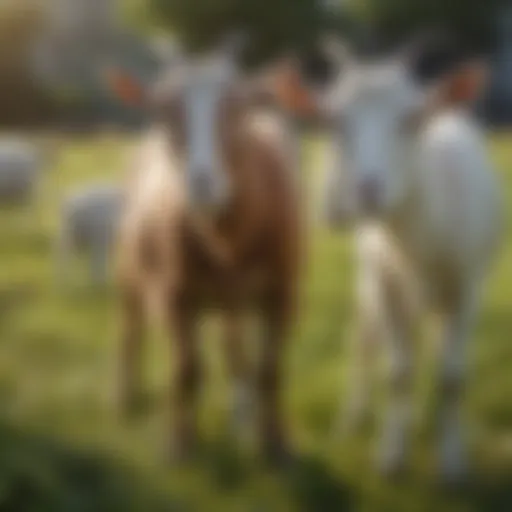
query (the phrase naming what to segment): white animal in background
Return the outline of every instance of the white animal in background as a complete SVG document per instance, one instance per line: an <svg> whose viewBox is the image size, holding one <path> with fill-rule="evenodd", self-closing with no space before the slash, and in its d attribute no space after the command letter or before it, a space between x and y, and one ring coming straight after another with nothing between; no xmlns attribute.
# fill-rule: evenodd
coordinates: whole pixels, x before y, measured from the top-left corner
<svg viewBox="0 0 512 512"><path fill-rule="evenodd" d="M0 139L0 205L6 205L25 206L31 202L34 201L42 178L42 174L45 166L45 161L37 147L33 144L24 140L11 137Z"/></svg>
<svg viewBox="0 0 512 512"><path fill-rule="evenodd" d="M487 150L483 129L472 115L468 103L481 91L483 75L481 63L448 52L448 47L426 44L404 55L364 63L346 58L346 49L337 48L335 55L343 68L331 91L318 104L333 123L332 142L336 157L330 184L343 184L330 188L329 207L331 219L336 217L338 204L345 210L347 186L352 195L352 211L356 220L358 327L348 385L352 392L346 417L349 422L357 422L367 412L372 370L380 341L389 358L389 404L386 408L379 448L379 467L388 475L404 468L412 416L412 390L415 366L412 341L414 326L426 306L440 315L442 332L439 384L440 471L445 480L452 481L462 477L467 469L461 402L466 376L468 346L481 300L482 288L501 240L502 217L499 187Z"/></svg>
<svg viewBox="0 0 512 512"><path fill-rule="evenodd" d="M57 242L57 268L58 280L63 283L67 283L69 265L72 254L85 253L89 257L91 278L96 285L104 285L107 279L109 259L116 234L123 203L123 192L121 187L113 184L94 184L72 193L65 199L62 210L61 224Z"/></svg>

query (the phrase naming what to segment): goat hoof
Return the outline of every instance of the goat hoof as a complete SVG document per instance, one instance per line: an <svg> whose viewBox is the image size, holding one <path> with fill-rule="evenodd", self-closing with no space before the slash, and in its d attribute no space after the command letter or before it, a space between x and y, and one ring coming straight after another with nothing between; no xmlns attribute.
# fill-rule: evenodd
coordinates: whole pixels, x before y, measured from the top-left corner
<svg viewBox="0 0 512 512"><path fill-rule="evenodd" d="M178 438L174 438L164 446L165 462L167 466L174 467L184 467L196 460L199 452L198 448L198 444L195 438L187 437L187 439Z"/></svg>
<svg viewBox="0 0 512 512"><path fill-rule="evenodd" d="M370 412L365 412L358 414L348 413L346 417L338 422L333 430L336 437L351 437L360 434L360 433L369 431L372 424L372 418Z"/></svg>
<svg viewBox="0 0 512 512"><path fill-rule="evenodd" d="M465 485L468 479L469 475L466 453L463 447L459 443L446 444L440 454L440 465L439 469L440 479L444 487L457 488Z"/></svg>
<svg viewBox="0 0 512 512"><path fill-rule="evenodd" d="M175 467L179 468L188 465L193 459L192 451L181 447L174 446L171 449L167 448L165 455L165 464L169 467Z"/></svg>
<svg viewBox="0 0 512 512"><path fill-rule="evenodd" d="M456 467L452 467L442 468L440 472L440 479L442 487L447 489L456 490L463 488L468 484L469 474L465 467L460 466Z"/></svg>
<svg viewBox="0 0 512 512"><path fill-rule="evenodd" d="M388 467L384 467L380 468L380 473L382 477L386 480L390 482L395 482L397 483L403 480L407 473L405 465L401 463L401 465L392 466Z"/></svg>
<svg viewBox="0 0 512 512"><path fill-rule="evenodd" d="M182 447L178 446L173 446L170 448L166 446L164 456L164 464L170 468L182 468L186 466L191 463L194 459L194 452L189 448Z"/></svg>
<svg viewBox="0 0 512 512"><path fill-rule="evenodd" d="M270 466L271 468L279 470L283 470L290 469L294 464L296 457L294 453L290 448L285 445L278 445L274 444L274 445L266 447L264 451L264 456L266 464Z"/></svg>
<svg viewBox="0 0 512 512"><path fill-rule="evenodd" d="M397 482L403 479L407 472L407 468L404 460L402 457L398 457L384 456L379 459L377 464L377 468L380 475L385 479L392 482Z"/></svg>

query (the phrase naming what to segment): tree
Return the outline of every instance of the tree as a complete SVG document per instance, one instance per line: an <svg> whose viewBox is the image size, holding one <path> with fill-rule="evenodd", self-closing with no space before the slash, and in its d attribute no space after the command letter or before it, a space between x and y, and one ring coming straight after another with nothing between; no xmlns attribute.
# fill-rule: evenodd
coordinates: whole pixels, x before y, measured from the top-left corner
<svg viewBox="0 0 512 512"><path fill-rule="evenodd" d="M35 81L30 68L30 59L42 22L42 14L36 2L32 0L17 1L10 0L4 3L0 3L0 110L2 114L0 118L0 124L4 126L21 125L39 122L50 117L53 112L53 106L46 92Z"/></svg>
<svg viewBox="0 0 512 512"><path fill-rule="evenodd" d="M172 30L185 45L193 49L201 49L215 44L224 35L230 31L242 29L248 33L250 44L246 57L248 62L256 62L287 48L303 50L312 46L318 34L329 22L325 7L325 0L273 0L269 3L263 0L150 0L150 5L155 19L166 28Z"/></svg>
<svg viewBox="0 0 512 512"><path fill-rule="evenodd" d="M434 26L446 28L453 31L463 38L466 44L479 50L492 48L494 44L495 24L501 8L507 0L433 0L352 0L351 5L365 22L369 22L381 33L393 39L403 38L421 28Z"/></svg>
<svg viewBox="0 0 512 512"><path fill-rule="evenodd" d="M481 49L491 48L494 42L495 23L500 7L508 0L411 0L270 0L165 0L130 0L136 2L147 1L156 24L171 31L190 49L200 49L213 45L225 34L234 29L244 29L249 34L250 46L246 56L248 62L254 62L271 56L286 48L307 52L313 47L318 35L328 29L335 29L344 33L345 37L356 38L362 34L374 33L390 43L403 40L419 29L434 26L448 28L464 39L466 45ZM340 9L335 9L337 1Z"/></svg>

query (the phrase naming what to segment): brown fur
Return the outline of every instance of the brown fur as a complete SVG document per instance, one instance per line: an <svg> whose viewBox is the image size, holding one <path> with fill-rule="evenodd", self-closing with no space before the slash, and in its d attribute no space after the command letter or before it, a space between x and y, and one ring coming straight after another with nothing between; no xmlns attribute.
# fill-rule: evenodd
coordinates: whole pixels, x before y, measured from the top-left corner
<svg viewBox="0 0 512 512"><path fill-rule="evenodd" d="M145 172L144 159L138 162L128 188L128 206L120 240L120 276L123 312L121 399L124 406L132 404L138 387L137 378L148 291L155 282L162 295L166 323L175 343L176 367L172 404L173 410L172 440L174 447L186 453L195 441L195 417L197 393L202 374L197 352L197 329L200 316L205 310L218 309L226 319L228 363L232 376L248 378L248 363L242 344L241 314L249 308L259 312L265 328L256 382L260 402L259 429L266 454L278 457L286 447L280 395L282 384L282 364L286 337L294 315L301 254L301 224L293 173L283 144L250 121L248 109L228 98L219 117L224 125L219 127L233 190L232 200L225 210L215 215L200 215L186 208L179 158L182 145L176 110L166 126L170 126L167 150L176 163L172 185L157 188L141 200L140 182ZM144 202L144 207L137 206L137 201Z"/></svg>

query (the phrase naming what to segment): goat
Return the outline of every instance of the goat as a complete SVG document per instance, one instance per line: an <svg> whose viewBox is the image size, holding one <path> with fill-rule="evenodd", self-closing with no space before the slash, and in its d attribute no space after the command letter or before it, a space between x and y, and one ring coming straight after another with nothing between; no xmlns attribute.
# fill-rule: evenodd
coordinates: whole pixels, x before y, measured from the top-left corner
<svg viewBox="0 0 512 512"><path fill-rule="evenodd" d="M73 252L86 252L90 260L90 273L92 282L98 285L105 284L107 277L107 267L112 246L115 240L123 204L123 190L117 185L101 183L87 186L71 193L65 198L61 212L61 224L57 239L57 257L56 261L58 281L62 283L67 283L67 271Z"/></svg>
<svg viewBox="0 0 512 512"><path fill-rule="evenodd" d="M464 476L467 468L461 416L461 399L466 376L467 350L481 300L482 288L498 249L502 234L502 217L499 187L486 149L483 131L471 114L468 103L476 97L485 82L484 66L477 60L433 38L400 55L364 62L353 59L347 49L330 45L329 50L339 64L339 74L329 93L316 100L318 114L329 118L332 124L332 145L335 157L332 169L327 207L331 221L350 210L354 218L358 269L356 286L359 328L355 343L349 386L354 392L348 404L347 422L356 424L367 411L371 373L379 340L383 341L390 360L389 378L390 396L384 419L378 458L380 467L386 474L395 474L404 468L411 417L411 390L415 368L412 344L414 328L421 312L428 306L442 318L442 330L439 421L440 425L440 472L447 481L456 481Z"/></svg>
<svg viewBox="0 0 512 512"><path fill-rule="evenodd" d="M198 353L197 329L203 313L213 309L221 311L225 322L225 340L229 371L236 385L232 406L234 420L244 418L251 409L251 369L244 350L243 314L247 308L258 312L265 328L261 343L261 356L256 373L256 386L259 399L259 429L263 450L270 460L280 462L289 454L281 400L283 366L287 335L294 317L300 262L301 221L286 131L270 113L263 115L257 107L269 91L256 80L243 80L234 64L234 53L225 47L203 58L185 60L149 92L125 75L112 73L109 78L122 97L132 101L138 99L153 107L153 120L134 156L119 239L119 281L121 285L122 346L121 353L120 404L124 410L130 410L136 400L143 333L150 294L157 297L175 345L176 367L172 401L173 417L170 439L171 454L179 460L190 455L197 441L196 422L197 396L202 374Z"/></svg>
<svg viewBox="0 0 512 512"><path fill-rule="evenodd" d="M0 203L6 205L16 205L14 206L26 205L34 199L43 167L43 160L37 149L33 144L14 138L6 138L0 141Z"/></svg>

